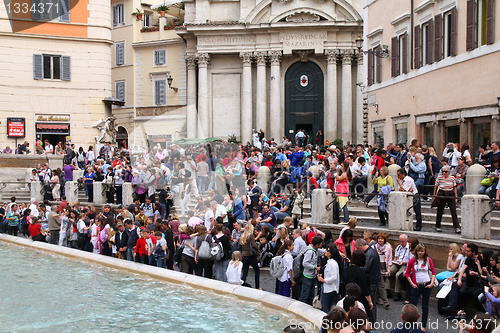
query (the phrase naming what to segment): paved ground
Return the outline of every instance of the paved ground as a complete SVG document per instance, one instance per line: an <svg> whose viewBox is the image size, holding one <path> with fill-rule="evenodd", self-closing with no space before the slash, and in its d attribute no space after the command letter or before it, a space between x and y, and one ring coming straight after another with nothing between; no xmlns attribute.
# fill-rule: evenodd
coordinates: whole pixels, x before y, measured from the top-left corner
<svg viewBox="0 0 500 333"><path fill-rule="evenodd" d="M391 331L391 327L394 328L397 323L401 321L401 310L404 304L401 302L394 302L390 299L391 307L387 310L381 306L378 306L377 311L377 324L380 327L373 327L374 331L376 329L384 333L388 333ZM427 332L444 333L459 333L457 322L447 321L445 317L438 314L436 303L431 300L429 311L429 322ZM260 283L263 290L274 293L275 289L275 279L267 274L261 274ZM253 271L251 268L246 282L250 283L253 287L254 283L254 278ZM421 313L421 304L418 304L419 310Z"/></svg>

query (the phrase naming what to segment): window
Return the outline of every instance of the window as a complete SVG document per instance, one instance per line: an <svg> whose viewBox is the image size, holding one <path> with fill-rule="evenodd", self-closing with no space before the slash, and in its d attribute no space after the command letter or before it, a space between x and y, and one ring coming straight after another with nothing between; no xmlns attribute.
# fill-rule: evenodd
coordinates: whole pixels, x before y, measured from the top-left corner
<svg viewBox="0 0 500 333"><path fill-rule="evenodd" d="M62 22L70 22L70 0L33 0L32 5L33 3L32 20L43 20L45 21L58 20Z"/></svg>
<svg viewBox="0 0 500 333"><path fill-rule="evenodd" d="M391 59L391 76L395 77L399 75L408 73L408 33L406 32L398 36L392 38L391 43L391 54L392 52Z"/></svg>
<svg viewBox="0 0 500 333"><path fill-rule="evenodd" d="M148 13L144 13L144 18L143 23L144 27L151 27L151 15Z"/></svg>
<svg viewBox="0 0 500 333"><path fill-rule="evenodd" d="M380 45L377 46L368 51L368 85L371 85L375 83L381 83L381 74L382 76L381 63L382 65L381 58L376 54L380 54L381 50L381 49Z"/></svg>
<svg viewBox="0 0 500 333"><path fill-rule="evenodd" d="M493 44L494 22L494 0L467 0L467 15L466 38L466 48L468 52L480 46L488 44Z"/></svg>
<svg viewBox="0 0 500 333"><path fill-rule="evenodd" d="M158 106L166 105L166 79L159 79L154 81L154 104Z"/></svg>
<svg viewBox="0 0 500 333"><path fill-rule="evenodd" d="M373 141L374 145L378 145L380 147L384 147L384 127L375 127L377 128L373 128Z"/></svg>
<svg viewBox="0 0 500 333"><path fill-rule="evenodd" d="M125 81L116 81L115 84L115 97L119 100L125 102Z"/></svg>
<svg viewBox="0 0 500 333"><path fill-rule="evenodd" d="M125 23L124 16L124 5L125 4L121 3L113 6L113 24L114 26L121 25Z"/></svg>
<svg viewBox="0 0 500 333"><path fill-rule="evenodd" d="M34 79L38 80L43 79L70 81L71 79L71 60L69 56L54 55L40 54L33 54L34 70Z"/></svg>
<svg viewBox="0 0 500 333"><path fill-rule="evenodd" d="M452 11L450 11L443 14L443 56L444 58L449 57L454 55L454 50L452 50L452 40L454 43L454 36L452 36L452 34L454 35L455 31L452 16L453 16Z"/></svg>
<svg viewBox="0 0 500 333"><path fill-rule="evenodd" d="M421 29L422 33L421 42L422 40L422 49L421 56L422 62L424 65L433 63L432 62L432 45L433 39L432 34L433 22L432 20L428 22L423 24Z"/></svg>
<svg viewBox="0 0 500 333"><path fill-rule="evenodd" d="M154 62L155 66L161 66L166 64L166 50L155 50L154 53Z"/></svg>
<svg viewBox="0 0 500 333"><path fill-rule="evenodd" d="M115 57L116 65L119 66L124 64L124 55L125 57L124 50L125 43L121 42L116 44L115 45Z"/></svg>
<svg viewBox="0 0 500 333"><path fill-rule="evenodd" d="M408 141L408 124L406 123L401 123L395 125L396 144L402 144L407 145Z"/></svg>

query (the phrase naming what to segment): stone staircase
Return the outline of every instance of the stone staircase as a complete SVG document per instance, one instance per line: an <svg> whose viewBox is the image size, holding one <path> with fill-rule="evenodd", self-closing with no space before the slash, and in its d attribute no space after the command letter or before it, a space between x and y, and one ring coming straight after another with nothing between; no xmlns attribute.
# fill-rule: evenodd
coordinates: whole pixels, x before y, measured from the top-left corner
<svg viewBox="0 0 500 333"><path fill-rule="evenodd" d="M360 223L376 226L379 226L379 220L375 197L370 203L367 209L362 201L349 201L348 205L349 215L351 217L356 217ZM422 201L422 219L423 229L433 229L436 221L437 208L430 208L430 202ZM495 210L487 217L491 226L491 232L492 238L496 238L500 239L500 210ZM449 209L445 208L442 220L442 227L443 231L454 232L451 215ZM311 207L310 200L306 199L304 202L302 222L315 223L321 224L321 221L312 221L311 216ZM461 222L461 209L457 207L457 215L460 222ZM413 213L413 209L409 212Z"/></svg>

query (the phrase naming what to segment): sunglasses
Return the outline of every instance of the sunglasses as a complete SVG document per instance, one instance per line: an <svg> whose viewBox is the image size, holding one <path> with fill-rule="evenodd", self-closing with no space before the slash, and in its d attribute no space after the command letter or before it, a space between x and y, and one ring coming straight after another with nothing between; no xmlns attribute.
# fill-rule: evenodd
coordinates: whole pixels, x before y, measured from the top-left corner
<svg viewBox="0 0 500 333"><path fill-rule="evenodd" d="M449 171L442 171L442 173L449 173Z"/></svg>

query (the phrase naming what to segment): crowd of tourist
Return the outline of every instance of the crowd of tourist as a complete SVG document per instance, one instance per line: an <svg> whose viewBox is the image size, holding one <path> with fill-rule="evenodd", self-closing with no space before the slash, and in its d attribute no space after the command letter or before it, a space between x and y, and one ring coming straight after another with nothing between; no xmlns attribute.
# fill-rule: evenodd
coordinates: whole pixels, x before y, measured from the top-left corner
<svg viewBox="0 0 500 333"><path fill-rule="evenodd" d="M20 231L33 239L174 270L250 287L248 279L249 267L254 271L253 287L260 288L260 270L270 265L276 281L275 292L310 304L317 303L327 313L339 306L349 315L356 308L354 316L366 316L372 323L376 321L378 307L389 308L392 295L390 279L395 283L393 302L422 303L422 328L426 329L430 294L439 278L425 245L402 234L394 253L385 233L374 235L367 229L363 238L354 239L353 230L357 225L357 218L349 216L348 201L361 200L367 205L375 196L381 225L387 224L387 194L394 189L427 195L438 194L436 230L441 231L440 224L444 208L450 207L455 232L460 233L460 226L456 217L456 201L463 193L467 168L472 159L466 145L448 144L440 159L432 147L421 146L415 139L408 149L402 145L389 145L386 150L360 145L348 145L344 147L311 145L297 137L295 146L287 139L280 146L273 141L258 140L259 145L235 146L225 142L185 148L177 145L156 146L149 153L130 156L107 145L94 154L92 147L87 151L67 144L63 169L52 170L47 163L33 168L31 181L44 181L46 189L43 204L32 199L30 204L17 204L15 197L0 209L3 231L16 235ZM493 285L500 281L496 254L480 253L474 244L465 244L463 257L454 252L446 267L452 273L443 280L453 281L448 298L450 303L441 310L454 317L462 307L465 297L471 295L478 310L495 310L500 291ZM329 230L321 231L305 223L299 224L303 202L316 188L330 188L335 192L333 208L334 223L346 223L338 237ZM478 159L488 167L487 180L480 191L494 197L498 186L500 150L495 141L490 152L481 152ZM66 202L64 182L78 180L90 203ZM98 212L93 203L93 182L104 182L107 204ZM133 203L124 207L122 185L131 182L134 192ZM420 196L413 205L417 219L415 230L422 228ZM264 192L257 183L268 173L269 190ZM400 166L395 180L389 175L388 167L392 163ZM374 192L366 193L368 180L376 186ZM311 171L310 166L317 166L317 174Z"/></svg>

